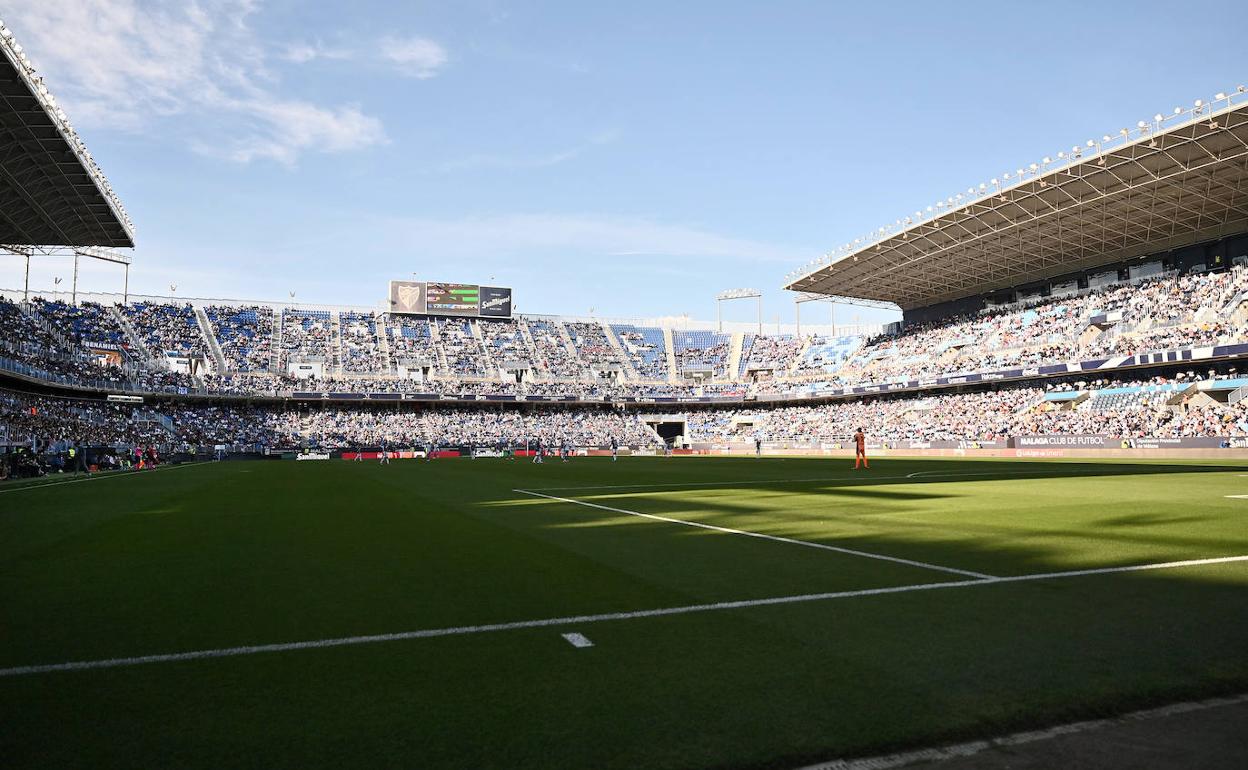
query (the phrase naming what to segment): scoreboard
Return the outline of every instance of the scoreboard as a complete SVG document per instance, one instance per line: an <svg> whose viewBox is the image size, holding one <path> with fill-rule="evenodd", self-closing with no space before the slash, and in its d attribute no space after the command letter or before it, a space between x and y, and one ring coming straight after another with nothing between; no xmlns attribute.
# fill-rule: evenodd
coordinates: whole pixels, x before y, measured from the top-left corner
<svg viewBox="0 0 1248 770"><path fill-rule="evenodd" d="M397 313L466 316L475 316L491 318L510 318L512 314L512 294L510 288L482 286L470 284L438 282L390 281L390 312Z"/></svg>
<svg viewBox="0 0 1248 770"><path fill-rule="evenodd" d="M427 312L434 313L443 313L457 315L478 315L480 307L480 286L452 283L435 283L431 282L426 285L426 292Z"/></svg>

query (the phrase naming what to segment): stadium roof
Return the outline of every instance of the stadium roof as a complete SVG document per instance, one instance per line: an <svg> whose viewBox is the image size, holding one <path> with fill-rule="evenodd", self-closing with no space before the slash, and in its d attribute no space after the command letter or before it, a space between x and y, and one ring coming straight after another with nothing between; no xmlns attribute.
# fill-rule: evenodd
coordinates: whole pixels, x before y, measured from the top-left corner
<svg viewBox="0 0 1248 770"><path fill-rule="evenodd" d="M132 223L99 168L34 69L21 46L13 40L12 33L0 21L0 244L87 247L134 247Z"/></svg>
<svg viewBox="0 0 1248 770"><path fill-rule="evenodd" d="M923 307L1248 231L1248 95L1242 85L1235 92L1164 115L1077 146L967 190L857 240L787 276L785 289L894 303L904 309Z"/></svg>

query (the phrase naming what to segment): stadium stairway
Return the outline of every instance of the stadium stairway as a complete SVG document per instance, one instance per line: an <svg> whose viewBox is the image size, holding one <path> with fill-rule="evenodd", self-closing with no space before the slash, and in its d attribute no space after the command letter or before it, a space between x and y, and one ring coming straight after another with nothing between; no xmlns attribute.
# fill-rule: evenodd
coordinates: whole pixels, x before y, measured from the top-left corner
<svg viewBox="0 0 1248 770"><path fill-rule="evenodd" d="M530 377L535 378L545 379L549 377L549 373L544 365L543 358L538 352L530 329L525 318L519 316L518 323L521 335L528 350L531 351L531 363L532 369Z"/></svg>
<svg viewBox="0 0 1248 770"><path fill-rule="evenodd" d="M791 376L795 375L813 343L814 336L808 336L802 339L802 345L796 356L792 360L787 371L782 374L785 376Z"/></svg>
<svg viewBox="0 0 1248 770"><path fill-rule="evenodd" d="M741 369L741 362L744 344L744 334L740 332L735 332L730 335L729 351L725 370L731 379L736 379Z"/></svg>
<svg viewBox="0 0 1248 770"><path fill-rule="evenodd" d="M382 372L388 375L393 373L394 369L392 360L389 334L387 330L387 320L384 314L380 313L375 313L374 318L374 331L378 344L378 349L381 355L381 364Z"/></svg>
<svg viewBox="0 0 1248 770"><path fill-rule="evenodd" d="M281 348L283 340L283 324L281 315L281 311L275 309L271 343L270 371L280 376L286 372L282 369L281 355Z"/></svg>
<svg viewBox="0 0 1248 770"><path fill-rule="evenodd" d="M641 379L639 374L633 365L632 360L623 347L610 325L604 320L600 322L607 340L611 346L619 356L624 377L627 382L637 382Z"/></svg>
<svg viewBox="0 0 1248 770"><path fill-rule="evenodd" d="M579 364L583 364L580 359L579 353L565 324L560 320L557 319L553 322L565 347L571 355Z"/></svg>
<svg viewBox="0 0 1248 770"><path fill-rule="evenodd" d="M469 319L469 324L472 335L476 341L480 348L482 357L486 364L487 370L500 379L506 379L506 374L501 369L500 365L495 362L489 345L485 344L485 339L480 327L480 321L475 319Z"/></svg>
<svg viewBox="0 0 1248 770"><path fill-rule="evenodd" d="M214 363L216 374L226 374L226 362L218 341L205 311L202 307L196 306L194 310L201 332Z"/></svg>
<svg viewBox="0 0 1248 770"><path fill-rule="evenodd" d="M343 372L343 363L344 357L342 349L342 339L340 313L336 311L330 311L330 341L329 345L330 359L327 363L334 374L339 377Z"/></svg>
<svg viewBox="0 0 1248 770"><path fill-rule="evenodd" d="M430 336L437 358L437 365L438 371L445 374L449 372L449 367L441 337L441 328L437 320L431 318L428 322L430 332Z"/></svg>
<svg viewBox="0 0 1248 770"><path fill-rule="evenodd" d="M668 383L674 383L678 382L678 375L675 350L674 336L670 327L663 327L664 344L666 352L668 373Z"/></svg>
<svg viewBox="0 0 1248 770"><path fill-rule="evenodd" d="M61 332L51 320L47 318L35 308L35 304L32 303L21 307L21 312L34 322L50 336L66 351L75 350L78 346L70 342L68 338Z"/></svg>
<svg viewBox="0 0 1248 770"><path fill-rule="evenodd" d="M108 310L125 334L130 346L148 367L153 369L160 368L154 355L132 324L126 314L122 312L116 304L108 305Z"/></svg>

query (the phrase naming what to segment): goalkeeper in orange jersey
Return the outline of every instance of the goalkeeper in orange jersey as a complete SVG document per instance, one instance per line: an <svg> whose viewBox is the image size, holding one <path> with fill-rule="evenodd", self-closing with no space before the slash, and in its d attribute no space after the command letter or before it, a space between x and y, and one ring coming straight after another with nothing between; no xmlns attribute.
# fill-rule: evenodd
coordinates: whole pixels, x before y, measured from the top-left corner
<svg viewBox="0 0 1248 770"><path fill-rule="evenodd" d="M855 462L854 469L857 470L860 466L869 470L869 465L865 451L865 434L863 429L859 428L853 437L855 446Z"/></svg>

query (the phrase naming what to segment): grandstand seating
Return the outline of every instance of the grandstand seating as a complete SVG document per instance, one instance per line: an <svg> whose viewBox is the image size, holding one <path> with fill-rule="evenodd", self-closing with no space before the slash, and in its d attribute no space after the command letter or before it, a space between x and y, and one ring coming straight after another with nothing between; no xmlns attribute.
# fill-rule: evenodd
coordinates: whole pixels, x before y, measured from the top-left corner
<svg viewBox="0 0 1248 770"><path fill-rule="evenodd" d="M654 327L641 327L628 324L614 324L612 329L624 350L630 364L642 381L666 381L669 377L665 336L662 329Z"/></svg>
<svg viewBox="0 0 1248 770"><path fill-rule="evenodd" d="M727 362L730 344L730 336L708 331L697 330L674 333L674 343L679 373L685 375L695 372L704 373L716 378L721 378L727 376Z"/></svg>
<svg viewBox="0 0 1248 770"><path fill-rule="evenodd" d="M321 310L306 310L291 308L284 308L281 314L280 341L281 370L285 370L290 363L301 361L314 361L329 362L331 355L330 347L332 335L330 311Z"/></svg>
<svg viewBox="0 0 1248 770"><path fill-rule="evenodd" d="M422 366L435 370L438 365L437 347L434 342L430 320L406 315L390 315L385 317L385 330L389 337L392 364L396 366Z"/></svg>
<svg viewBox="0 0 1248 770"><path fill-rule="evenodd" d="M488 354L480 341L474 335L471 321L464 318L443 318L438 320L440 343L446 363L446 374L455 377L481 378L494 376L498 373L492 368Z"/></svg>
<svg viewBox="0 0 1248 770"><path fill-rule="evenodd" d="M820 395L852 385L883 385L895 381L989 372L1059 362L1120 361L1133 354L1209 347L1248 340L1241 301L1248 296L1248 268L1237 267L1219 272L1156 276L1134 283L1000 307L938 323L915 324L896 334L865 341L855 336L798 338L790 335L720 334L706 329L678 330L618 323L610 327L614 341L600 323L543 317L506 320L383 316L380 323L371 312L274 308L263 305L206 305L203 315L224 359L225 374L247 375L212 378L212 389L236 393L249 386L261 393L300 389L283 377L291 361L324 361L323 378L353 376L337 386L347 390L386 390L372 381L416 368L438 380L438 389L478 390L463 382L487 381L480 391L498 393L515 381L502 367L525 370L523 391L538 394L554 381L564 393L689 396L745 392L739 381L757 393ZM128 348L127 329L112 308L89 302L72 305L61 299L33 299L29 313L7 303L9 359L69 377L78 365L62 359L87 360L84 345ZM188 304L150 300L117 307L151 352L211 358L195 309ZM195 388L195 380L173 382L164 371L142 369L148 362L128 360L130 387ZM699 380L682 386L657 386L670 378L666 334L671 337L678 374ZM615 385L596 382L595 373L619 371L621 376ZM735 347L741 351L733 372L726 371ZM83 371L87 379L98 379L97 367ZM275 380L255 379L269 373Z"/></svg>
<svg viewBox="0 0 1248 770"><path fill-rule="evenodd" d="M137 302L129 305L122 305L121 309L152 354L158 356L170 354L207 359L207 346L193 308L188 304Z"/></svg>
<svg viewBox="0 0 1248 770"><path fill-rule="evenodd" d="M36 297L34 301L34 311L53 324L67 340L84 345L103 345L122 350L129 350L130 345L125 332L116 319L107 308L92 302L83 302L78 305L72 305L61 300L46 300Z"/></svg>
<svg viewBox="0 0 1248 770"><path fill-rule="evenodd" d="M247 372L270 372L272 363L274 324L274 313L271 307L253 305L236 307L212 305L204 309L226 362L228 371Z"/></svg>
<svg viewBox="0 0 1248 770"><path fill-rule="evenodd" d="M586 375L586 366L575 356L574 349L570 349L563 335L561 321L542 319L540 320L528 320L527 325L543 370L549 376L559 379L576 379Z"/></svg>
<svg viewBox="0 0 1248 770"><path fill-rule="evenodd" d="M576 350L578 358L583 362L593 367L619 367L623 361L619 351L612 345L600 323L592 322L568 322L565 326Z"/></svg>
<svg viewBox="0 0 1248 770"><path fill-rule="evenodd" d="M377 327L374 314L354 311L343 311L339 316L341 350L340 367L344 373L362 373L375 374L383 371L383 358L377 334Z"/></svg>
<svg viewBox="0 0 1248 770"><path fill-rule="evenodd" d="M478 323L485 346L495 364L500 367L509 364L513 364L521 368L533 368L537 356L525 336L518 320L513 319L501 320L479 319Z"/></svg>

